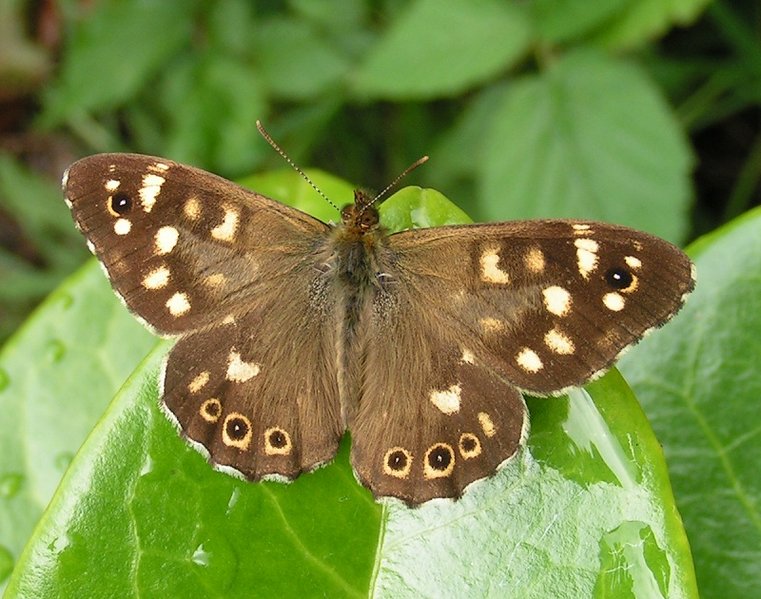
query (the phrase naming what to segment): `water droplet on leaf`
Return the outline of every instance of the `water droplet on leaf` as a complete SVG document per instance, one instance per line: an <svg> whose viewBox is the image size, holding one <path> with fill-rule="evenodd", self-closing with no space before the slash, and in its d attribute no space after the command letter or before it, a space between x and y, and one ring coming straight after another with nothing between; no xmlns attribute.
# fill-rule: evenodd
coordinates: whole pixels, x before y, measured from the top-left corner
<svg viewBox="0 0 761 599"><path fill-rule="evenodd" d="M7 499L14 497L20 489L23 483L25 476L19 473L9 473L0 477L0 497Z"/></svg>

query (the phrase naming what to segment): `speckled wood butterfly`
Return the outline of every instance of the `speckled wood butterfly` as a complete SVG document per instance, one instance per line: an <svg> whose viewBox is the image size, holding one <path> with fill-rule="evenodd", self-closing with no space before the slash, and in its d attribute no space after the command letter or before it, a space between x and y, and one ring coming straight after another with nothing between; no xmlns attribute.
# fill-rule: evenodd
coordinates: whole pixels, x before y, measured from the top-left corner
<svg viewBox="0 0 761 599"><path fill-rule="evenodd" d="M440 497L457 499L472 482L490 476L516 453L528 433L528 418L521 391L546 396L589 381L611 365L622 351L675 314L693 287L692 263L679 249L658 238L620 226L576 220L550 220L438 227L386 234L375 206L361 192L341 212L341 223L329 225L209 173L160 158L129 154L102 154L72 164L63 178L64 193L76 223L127 307L158 334L178 337L161 373L162 406L192 444L205 451L216 468L251 479L290 480L333 459L345 430L352 435L351 459L357 478L378 497L396 497L412 505Z"/></svg>

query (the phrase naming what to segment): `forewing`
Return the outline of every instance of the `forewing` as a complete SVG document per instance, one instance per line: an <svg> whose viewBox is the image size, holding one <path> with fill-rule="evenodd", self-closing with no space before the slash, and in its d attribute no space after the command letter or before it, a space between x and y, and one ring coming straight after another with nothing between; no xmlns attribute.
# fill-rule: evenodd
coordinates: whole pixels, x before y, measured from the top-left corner
<svg viewBox="0 0 761 599"><path fill-rule="evenodd" d="M601 223L577 221L521 221L468 227L445 227L404 232L389 238L395 262L389 284L393 288L395 275L400 286L410 286L428 309L438 315L439 326L449 329L463 350L468 350L518 388L537 394L552 394L584 383L611 366L622 351L677 312L694 285L691 261L682 251L666 241L632 229Z"/></svg>
<svg viewBox="0 0 761 599"><path fill-rule="evenodd" d="M328 227L312 217L247 190L215 175L161 158L130 154L101 154L82 159L71 166L64 176L64 195L77 225L88 240L88 245L104 266L114 289L132 311L160 334L175 335L214 323L261 293L271 280L298 266Z"/></svg>

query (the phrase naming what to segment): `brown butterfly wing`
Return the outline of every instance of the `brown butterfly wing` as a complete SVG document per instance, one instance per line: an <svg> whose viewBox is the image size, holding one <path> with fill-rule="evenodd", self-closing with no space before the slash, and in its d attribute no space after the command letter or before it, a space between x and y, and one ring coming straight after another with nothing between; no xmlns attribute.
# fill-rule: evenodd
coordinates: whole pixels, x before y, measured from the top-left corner
<svg viewBox="0 0 761 599"><path fill-rule="evenodd" d="M435 311L421 305L404 305L398 320L385 318L371 319L367 337L389 335L389 343L368 343L366 350L366 376L359 406L348 426L352 435L352 461L357 477L377 496L393 496L413 506L438 497L458 498L469 484L491 475L518 450L528 432L528 417L523 399L519 391L473 356L461 350L456 338L443 329Z"/></svg>
<svg viewBox="0 0 761 599"><path fill-rule="evenodd" d="M317 239L326 234L327 225L299 211L289 208L210 173L161 158L131 154L101 154L82 159L71 166L64 177L64 193L78 227L105 268L114 289L132 311L160 334L175 335L213 324L265 287L299 263Z"/></svg>
<svg viewBox="0 0 761 599"><path fill-rule="evenodd" d="M127 154L106 154L89 157L72 165L64 178L64 193L78 227L105 268L114 289L136 316L160 333L181 337L168 355L162 377L162 402L187 437L209 453L211 461L254 479L265 477L291 478L334 457L343 428L335 376L335 325L335 306L310 255L330 229L316 219L251 192L215 175L160 158ZM307 309L316 292L322 290L319 310Z"/></svg>
<svg viewBox="0 0 761 599"><path fill-rule="evenodd" d="M399 277L420 296L428 298L427 308L434 312L460 343L474 346L468 348L513 384L526 391L540 395L557 393L570 386L580 385L611 366L623 350L640 340L650 329L661 325L677 312L694 286L691 261L682 251L666 241L632 229L601 223L562 220L554 221L525 221L411 231L391 236L390 242L398 257Z"/></svg>
<svg viewBox="0 0 761 599"><path fill-rule="evenodd" d="M206 449L215 465L234 470L251 480L270 478L291 479L332 459L344 432L334 368L335 339L332 330L309 312L288 312L288 305L299 305L308 291L303 283L289 278L287 286L274 288L266 295L257 297L255 305L219 325L183 336L168 355L163 376L162 400L187 438ZM283 295L287 290L289 301L283 302Z"/></svg>
<svg viewBox="0 0 761 599"><path fill-rule="evenodd" d="M438 496L457 497L472 480L488 475L515 452L522 439L524 408L517 389L539 394L552 394L587 381L611 365L624 349L639 340L650 328L661 325L677 311L693 286L690 260L671 244L640 232L607 224L569 221L531 221L417 230L393 235L387 240L390 254L372 309L367 317L366 374L359 406L349 426L353 436L353 464L360 478L378 494L400 497L413 504ZM482 453L472 457L460 450L459 440L464 434L476 436ZM436 446L449 453L451 460L436 458L448 467L437 471L429 457ZM371 341L382 337L394 340L392 345Z"/></svg>

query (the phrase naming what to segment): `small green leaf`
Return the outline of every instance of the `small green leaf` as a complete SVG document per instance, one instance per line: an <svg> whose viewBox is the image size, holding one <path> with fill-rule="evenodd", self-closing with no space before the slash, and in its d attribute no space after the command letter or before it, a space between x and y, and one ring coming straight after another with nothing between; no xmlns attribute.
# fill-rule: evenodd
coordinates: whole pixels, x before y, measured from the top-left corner
<svg viewBox="0 0 761 599"><path fill-rule="evenodd" d="M494 77L512 65L527 48L529 40L529 28L522 10L513 5L497 0L418 0L405 9L372 50L354 79L354 92L360 96L395 99L428 98L453 95Z"/></svg>
<svg viewBox="0 0 761 599"><path fill-rule="evenodd" d="M313 188L290 169L268 172L262 175L255 175L242 179L241 184L265 196L308 213L326 222L336 222L341 219L339 212L332 206ZM344 181L330 174L314 169L309 169L305 172L315 184L339 209L343 206L353 202L353 187Z"/></svg>
<svg viewBox="0 0 761 599"><path fill-rule="evenodd" d="M620 366L636 390L663 445L669 464L676 495L692 547L701 590L704 597L744 598L761 596L761 479L758 474L761 461L761 441L759 421L761 334L761 209L757 209L695 243L690 250L697 267L697 287L684 309L670 325L625 356Z"/></svg>
<svg viewBox="0 0 761 599"><path fill-rule="evenodd" d="M410 186L398 191L381 204L380 212L383 225L393 232L416 228L425 228L453 224L461 224L473 222L466 214L436 190Z"/></svg>
<svg viewBox="0 0 761 599"><path fill-rule="evenodd" d="M502 220L506 218L568 217L596 219L635 227L671 240L679 240L684 234L687 224L687 205L690 195L689 169L691 165L690 151L682 132L656 88L632 65L591 52L577 52L557 62L545 73L517 81L512 87L501 110L495 115L482 163L482 211L489 220Z"/></svg>

